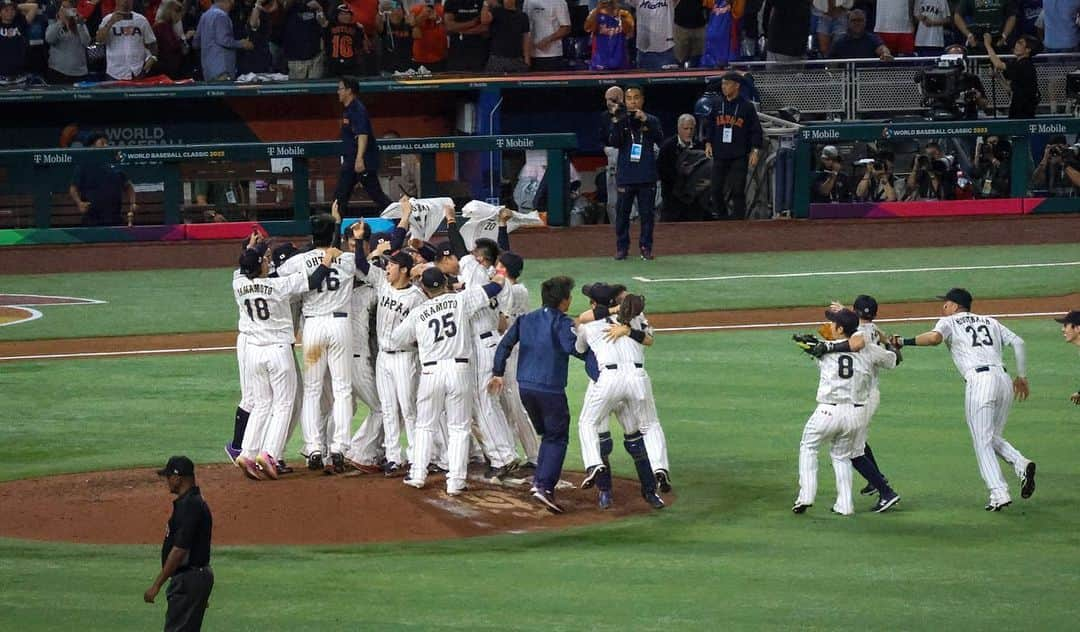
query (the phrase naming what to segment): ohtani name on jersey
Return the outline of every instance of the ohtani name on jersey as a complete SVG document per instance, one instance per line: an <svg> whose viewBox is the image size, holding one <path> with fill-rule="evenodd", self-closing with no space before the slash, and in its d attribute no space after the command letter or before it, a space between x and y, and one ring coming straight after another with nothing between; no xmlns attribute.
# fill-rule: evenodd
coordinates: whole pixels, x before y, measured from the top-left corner
<svg viewBox="0 0 1080 632"><path fill-rule="evenodd" d="M238 294L241 296L253 294L273 295L274 291L272 287L263 285L247 285L242 287L238 290Z"/></svg>
<svg viewBox="0 0 1080 632"><path fill-rule="evenodd" d="M380 298L379 307L405 316L407 316L410 310L403 303L388 296L384 296Z"/></svg>
<svg viewBox="0 0 1080 632"><path fill-rule="evenodd" d="M305 261L305 265L309 268L315 268L322 264L323 259L323 255L317 258L313 257ZM333 257L331 261L332 264L336 264L340 261L338 257Z"/></svg>
<svg viewBox="0 0 1080 632"><path fill-rule="evenodd" d="M434 304L426 308L419 316L420 320L425 321L438 314L444 311L451 310L456 306L454 301L442 301Z"/></svg>

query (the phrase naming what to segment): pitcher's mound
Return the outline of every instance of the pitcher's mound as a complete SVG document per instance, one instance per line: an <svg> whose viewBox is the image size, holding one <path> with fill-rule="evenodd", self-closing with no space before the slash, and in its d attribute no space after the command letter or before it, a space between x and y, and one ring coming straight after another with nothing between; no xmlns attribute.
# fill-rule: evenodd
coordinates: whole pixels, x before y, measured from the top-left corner
<svg viewBox="0 0 1080 632"><path fill-rule="evenodd" d="M197 482L212 511L214 520L213 544L324 544L443 539L543 530L610 521L635 514L656 512L642 500L637 482L618 478L614 482L615 505L605 512L596 506L596 490L567 489L555 492L557 500L567 511L560 516L549 513L530 497L527 484L513 488L469 481L470 492L454 497L446 496L443 476L428 476L427 488L420 491L402 484L403 479L353 473L331 476L300 469L275 481L253 481L243 478L239 470L227 463L197 466ZM118 544L160 544L173 497L152 468L84 473L0 483L0 536L39 540ZM564 478L579 484L582 475L564 472Z"/></svg>

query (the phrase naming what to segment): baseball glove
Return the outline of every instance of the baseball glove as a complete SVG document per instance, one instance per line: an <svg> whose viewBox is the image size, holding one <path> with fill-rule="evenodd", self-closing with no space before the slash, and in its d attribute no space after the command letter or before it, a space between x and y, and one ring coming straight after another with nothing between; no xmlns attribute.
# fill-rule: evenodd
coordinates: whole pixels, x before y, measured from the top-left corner
<svg viewBox="0 0 1080 632"><path fill-rule="evenodd" d="M828 344L813 334L796 334L792 337L798 347L808 354L816 358L822 357L828 350Z"/></svg>

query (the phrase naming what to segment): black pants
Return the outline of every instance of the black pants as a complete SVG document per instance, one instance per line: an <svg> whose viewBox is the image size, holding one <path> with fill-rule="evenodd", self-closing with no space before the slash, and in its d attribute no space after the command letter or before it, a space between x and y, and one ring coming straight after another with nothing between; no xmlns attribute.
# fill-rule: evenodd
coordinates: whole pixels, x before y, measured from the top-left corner
<svg viewBox="0 0 1080 632"><path fill-rule="evenodd" d="M537 467L534 473L534 483L538 489L553 493L560 478L568 443L570 416L566 393L550 393L519 388L519 397L537 433L541 438L537 461Z"/></svg>
<svg viewBox="0 0 1080 632"><path fill-rule="evenodd" d="M340 171L334 197L338 203L339 211L343 217L347 215L346 211L355 185L359 182L375 204L374 216L379 216L384 209L393 202L382 190L377 175L377 165L364 165L368 169L361 174L357 174L354 169L354 163L346 157Z"/></svg>
<svg viewBox="0 0 1080 632"><path fill-rule="evenodd" d="M165 632L196 632L200 630L214 582L214 575L209 567L185 571L173 576L166 590L167 602L167 610L164 628Z"/></svg>
<svg viewBox="0 0 1080 632"><path fill-rule="evenodd" d="M641 228L639 239L639 248L643 250L651 250L653 243L654 216L656 191L655 184L634 184L618 186L618 198L616 212L616 227L617 253L625 253L629 250L630 234L630 217L635 199L638 205L638 211Z"/></svg>
<svg viewBox="0 0 1080 632"><path fill-rule="evenodd" d="M713 158L712 180L711 185L714 212L719 215L719 219L744 219L746 215L746 208L745 191L748 166L748 156L742 156L738 158L726 159ZM730 197L730 208L727 202Z"/></svg>
<svg viewBox="0 0 1080 632"><path fill-rule="evenodd" d="M566 70L566 60L561 56L555 57L534 57L532 61L532 70L539 72L553 72Z"/></svg>

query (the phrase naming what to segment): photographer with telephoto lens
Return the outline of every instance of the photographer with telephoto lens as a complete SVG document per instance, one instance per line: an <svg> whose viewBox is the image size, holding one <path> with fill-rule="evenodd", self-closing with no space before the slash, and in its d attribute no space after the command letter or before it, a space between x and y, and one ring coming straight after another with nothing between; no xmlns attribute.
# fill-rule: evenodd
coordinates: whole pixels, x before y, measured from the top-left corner
<svg viewBox="0 0 1080 632"><path fill-rule="evenodd" d="M975 163L971 172L976 198L995 198L1008 197L1010 193L1011 182L1010 169L1011 145L1008 140L1002 139L996 136L988 136L985 141L977 146Z"/></svg>
<svg viewBox="0 0 1080 632"><path fill-rule="evenodd" d="M1080 144L1070 146L1063 135L1055 135L1050 137L1041 160L1032 174L1031 183L1033 188L1043 190L1051 197L1074 197L1080 185Z"/></svg>
<svg viewBox="0 0 1080 632"><path fill-rule="evenodd" d="M854 163L865 170L856 187L855 196L856 201L865 202L896 202L898 198L893 181L892 164L892 157L888 152L878 151L873 158L865 158Z"/></svg>

